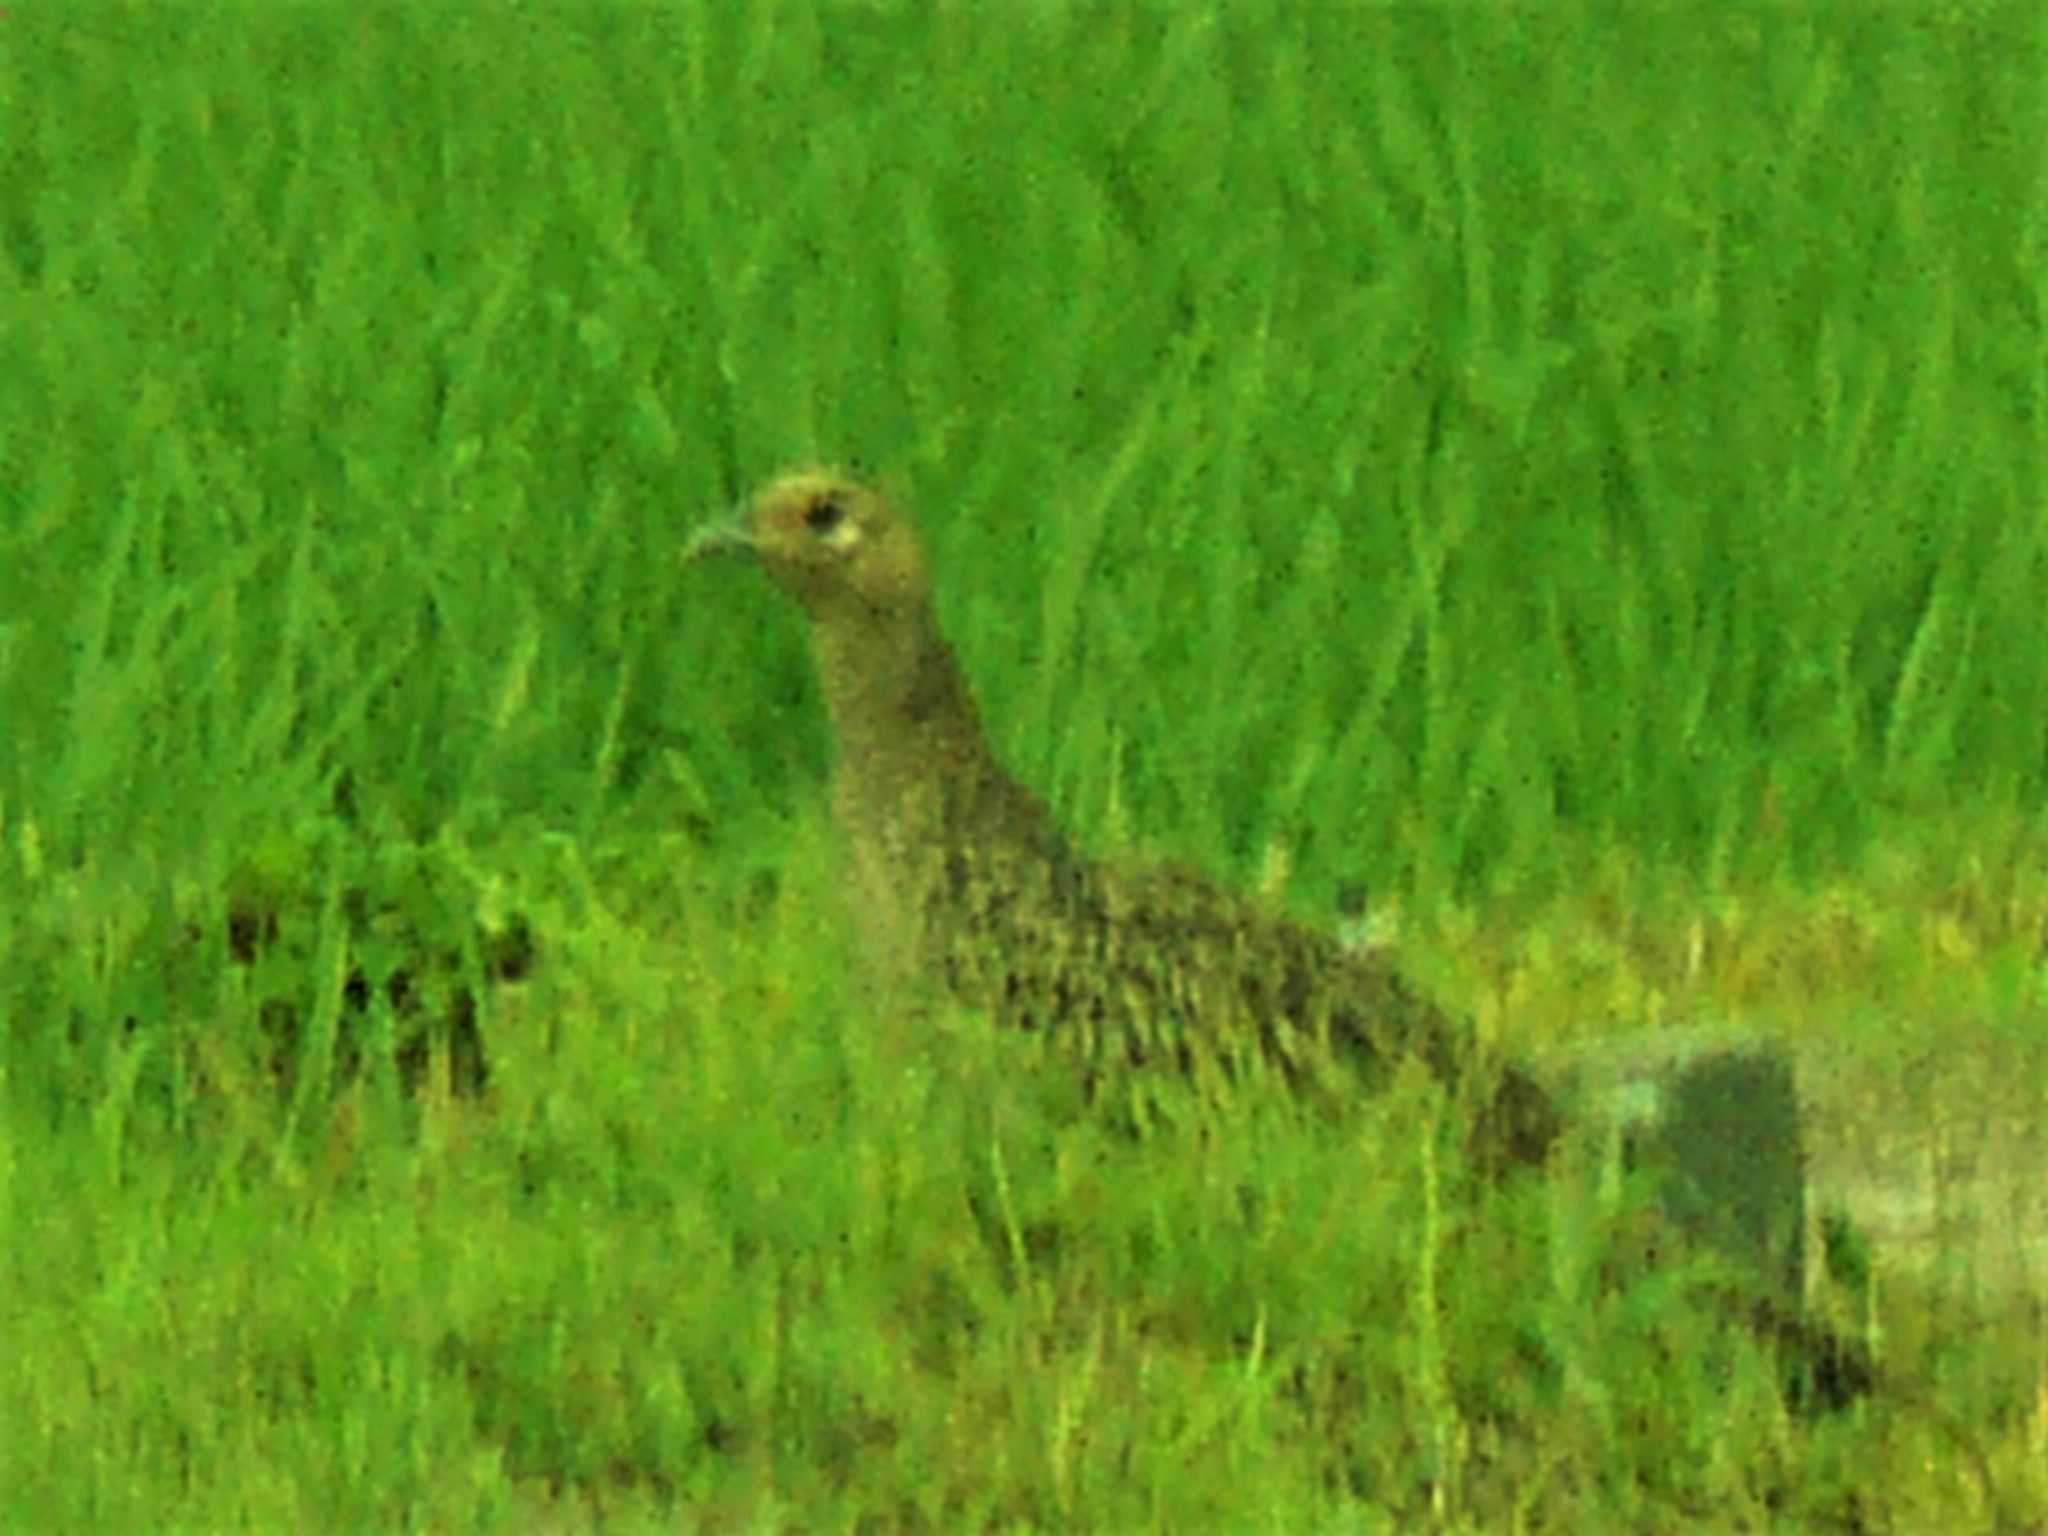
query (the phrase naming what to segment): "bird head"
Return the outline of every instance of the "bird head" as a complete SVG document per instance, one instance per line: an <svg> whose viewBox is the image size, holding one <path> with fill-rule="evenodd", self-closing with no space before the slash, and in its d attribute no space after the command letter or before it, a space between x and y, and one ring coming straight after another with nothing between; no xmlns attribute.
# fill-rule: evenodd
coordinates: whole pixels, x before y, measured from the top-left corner
<svg viewBox="0 0 2048 1536"><path fill-rule="evenodd" d="M913 527L877 491L835 471L807 470L781 475L757 493L735 519L699 533L685 549L686 561L725 551L752 553L782 587L819 619L852 609L880 616L914 611L927 603L929 580L926 560Z"/></svg>

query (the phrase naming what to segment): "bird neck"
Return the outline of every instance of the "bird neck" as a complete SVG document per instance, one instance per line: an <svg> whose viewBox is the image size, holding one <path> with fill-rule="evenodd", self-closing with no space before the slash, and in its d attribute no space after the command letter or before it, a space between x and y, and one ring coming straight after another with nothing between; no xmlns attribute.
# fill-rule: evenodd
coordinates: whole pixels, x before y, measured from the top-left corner
<svg viewBox="0 0 2048 1536"><path fill-rule="evenodd" d="M953 656L926 606L906 611L867 608L814 625L820 683L833 724L842 770L868 768L881 774L881 782L905 786L935 776L979 767L985 751L976 711Z"/></svg>

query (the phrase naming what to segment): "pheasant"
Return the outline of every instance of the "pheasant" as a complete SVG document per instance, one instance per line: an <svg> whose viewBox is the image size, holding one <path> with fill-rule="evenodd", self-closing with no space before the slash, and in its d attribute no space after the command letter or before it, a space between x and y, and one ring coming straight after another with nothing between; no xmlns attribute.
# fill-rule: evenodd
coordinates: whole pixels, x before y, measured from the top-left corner
<svg viewBox="0 0 2048 1536"><path fill-rule="evenodd" d="M1091 1087L1127 1070L1160 1067L1232 1077L1274 1066L1289 1082L1343 1083L1345 1067L1364 1089L1382 1086L1403 1057L1416 1057L1453 1091L1467 1087L1477 1063L1468 1032L1413 993L1376 958L1179 869L1126 869L1083 858L1037 797L1006 775L987 746L972 696L933 615L928 558L911 523L874 489L834 471L787 474L764 487L736 519L698 534L685 553L692 560L726 550L750 554L808 613L821 687L835 736L832 808L853 864L853 887L867 945L892 977L936 980L966 1007L1067 1042ZM1471 1156L1491 1172L1542 1162L1562 1125L1548 1094L1516 1067L1500 1065L1472 1129Z"/></svg>
<svg viewBox="0 0 2048 1536"><path fill-rule="evenodd" d="M690 561L728 550L752 556L805 609L836 744L832 810L854 864L854 892L872 956L896 980L937 982L968 1008L1066 1042L1091 1087L1146 1068L1236 1075L1273 1066L1288 1082L1381 1087L1403 1057L1418 1059L1451 1090L1477 1105L1466 1151L1490 1175L1543 1164L1564 1126L1551 1096L1518 1066L1499 1062L1481 1080L1471 1032L1414 994L1378 958L1179 869L1112 866L1082 857L1037 797L1007 776L986 744L973 698L932 612L929 563L912 524L874 489L833 470L808 470L771 481L734 520L699 534L685 550ZM1785 1358L1787 1400L1800 1407L1841 1408L1878 1384L1868 1350L1790 1306L1761 1299L1750 1310L1749 1325Z"/></svg>

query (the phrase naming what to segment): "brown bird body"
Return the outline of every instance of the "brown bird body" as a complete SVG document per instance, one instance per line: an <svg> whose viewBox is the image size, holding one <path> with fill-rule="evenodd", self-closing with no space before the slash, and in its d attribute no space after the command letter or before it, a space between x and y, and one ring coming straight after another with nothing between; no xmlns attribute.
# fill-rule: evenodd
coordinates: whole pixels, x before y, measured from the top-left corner
<svg viewBox="0 0 2048 1536"><path fill-rule="evenodd" d="M1062 1032L1092 1083L1121 1066L1169 1065L1193 1072L1274 1066L1296 1082L1342 1060L1370 1087L1384 1082L1398 1059L1413 1054L1452 1088L1473 1077L1469 1034L1417 997L1381 964L1325 935L1177 870L1129 871L1086 860L1070 845L1041 802L1002 771L986 744L973 699L932 614L928 563L912 526L872 489L830 471L782 476L756 496L738 524L699 535L690 555L735 548L751 553L808 612L821 685L834 730L833 809L854 866L854 889L866 939L891 975L937 979L962 1003L1016 1025ZM1540 1161L1560 1130L1549 1097L1518 1070L1501 1068L1474 1130L1473 1155L1491 1167Z"/></svg>

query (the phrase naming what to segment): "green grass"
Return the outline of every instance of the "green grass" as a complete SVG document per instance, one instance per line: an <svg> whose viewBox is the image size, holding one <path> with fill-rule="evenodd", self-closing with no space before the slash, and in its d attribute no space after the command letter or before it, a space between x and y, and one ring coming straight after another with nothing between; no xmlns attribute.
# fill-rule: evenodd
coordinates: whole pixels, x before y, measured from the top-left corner
<svg viewBox="0 0 2048 1536"><path fill-rule="evenodd" d="M850 982L819 806L827 746L795 615L758 578L674 567L685 536L767 472L810 457L862 463L903 486L936 550L941 607L1004 755L1093 847L1147 849L1274 892L1320 922L1363 884L1410 974L1516 1049L1710 1017L1742 1017L1905 1064L1969 1018L2022 1043L2039 1035L2048 903L2048 555L2040 22L2025 8L1150 6L895 9L843 6L15 7L0 23L0 1267L0 1527L55 1530L2021 1530L2048 1521L2048 1357L2032 1307L1972 1311L1882 1270L1864 1297L1894 1389L1842 1416L1797 1418L1703 1262L1617 1265L1628 1208L1553 1187L1473 1191L1422 1083L1335 1124L1262 1097L1193 1106L1135 1145L1089 1113L1034 1047L939 1010L880 1017ZM391 1057L469 991L480 996L489 1091L407 1090ZM506 984L499 945L524 924L538 959Z"/></svg>

